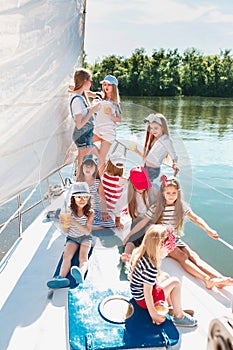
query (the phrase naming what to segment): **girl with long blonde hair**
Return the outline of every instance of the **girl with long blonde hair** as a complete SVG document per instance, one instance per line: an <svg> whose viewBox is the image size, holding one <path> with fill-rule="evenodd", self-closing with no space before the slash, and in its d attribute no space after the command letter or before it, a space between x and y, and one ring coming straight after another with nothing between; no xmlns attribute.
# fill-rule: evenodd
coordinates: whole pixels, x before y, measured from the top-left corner
<svg viewBox="0 0 233 350"><path fill-rule="evenodd" d="M175 277L169 277L158 283L157 280L160 274L160 268L161 258L165 257L168 252L166 241L170 235L165 225L151 225L147 230L140 246L134 250L130 263L131 265L129 276L131 293L137 304L141 307L148 310L153 323L160 324L164 322L166 318L166 315L161 315L155 306L156 302L168 299L171 301L174 313L173 320L174 324L178 326L193 327L197 325L197 320L192 316L183 311L181 305L181 288L179 280Z"/></svg>

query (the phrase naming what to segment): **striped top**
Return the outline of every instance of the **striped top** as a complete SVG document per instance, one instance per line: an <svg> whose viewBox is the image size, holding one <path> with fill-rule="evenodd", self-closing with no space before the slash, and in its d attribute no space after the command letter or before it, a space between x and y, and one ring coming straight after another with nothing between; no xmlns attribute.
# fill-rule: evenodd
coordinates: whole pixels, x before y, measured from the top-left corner
<svg viewBox="0 0 233 350"><path fill-rule="evenodd" d="M177 229L175 226L175 206L173 205L169 205L171 206L165 206L165 208L164 210L161 218L157 223L166 225L170 225L174 227L175 231L175 234L179 236L178 232L177 234ZM148 210L145 216L152 221L155 210L156 205L152 205ZM190 208L187 207L189 206L185 206L184 209L183 218L189 212Z"/></svg>
<svg viewBox="0 0 233 350"><path fill-rule="evenodd" d="M94 211L97 211L102 212L102 206L101 199L99 193L99 187L100 179L95 179L93 185L89 185L90 192L92 196L93 202L93 207Z"/></svg>
<svg viewBox="0 0 233 350"><path fill-rule="evenodd" d="M119 184L121 177L117 176L109 175L109 174L105 172L102 177L102 184L104 189L106 200L107 207L107 211L112 212L115 208L117 202L120 198L122 194L123 190L123 189Z"/></svg>
<svg viewBox="0 0 233 350"><path fill-rule="evenodd" d="M130 283L130 287L131 293L134 299L139 300L140 300L144 299L143 284L145 283L151 285L155 285L156 283L156 277L158 273L157 269L147 256L143 256L139 261L132 275L132 279Z"/></svg>
<svg viewBox="0 0 233 350"><path fill-rule="evenodd" d="M78 227L73 224L72 223L69 229L68 236L75 238L81 237L85 234L79 230ZM84 214L82 217L78 217L72 213L71 214L71 219L75 221L81 225L84 226L86 226L87 220L87 218Z"/></svg>

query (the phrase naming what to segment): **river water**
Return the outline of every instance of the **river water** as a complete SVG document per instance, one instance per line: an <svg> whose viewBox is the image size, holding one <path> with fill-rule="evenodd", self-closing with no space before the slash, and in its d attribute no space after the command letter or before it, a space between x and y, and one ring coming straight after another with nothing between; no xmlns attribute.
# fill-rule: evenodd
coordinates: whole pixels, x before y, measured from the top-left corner
<svg viewBox="0 0 233 350"><path fill-rule="evenodd" d="M149 114L156 111L164 114L168 121L169 128L175 144L179 159L180 172L178 176L182 186L184 199L190 204L192 209L208 223L212 228L216 229L223 240L233 246L233 235L232 231L233 221L233 164L232 147L233 125L233 101L229 99L211 98L186 98L182 97L172 98L163 97L141 98L122 98L123 116L122 122L117 128L117 137L123 144L128 144L132 135L136 135L139 148L143 146L145 134L145 125L142 120ZM206 261L225 275L233 276L233 251L221 242L213 240L202 230L188 220L185 224L185 233L184 240ZM17 237L17 223L13 221L0 237L0 260ZM12 211L17 208L17 202L13 201L0 208L1 223L7 219ZM24 215L23 226L24 230L44 206L40 205L31 212ZM129 160L126 175L130 167L141 162L130 150L127 156ZM41 198L41 192L46 191L43 185L33 197ZM52 184L60 181L58 177L52 177ZM170 168L164 167L164 172L170 173Z"/></svg>

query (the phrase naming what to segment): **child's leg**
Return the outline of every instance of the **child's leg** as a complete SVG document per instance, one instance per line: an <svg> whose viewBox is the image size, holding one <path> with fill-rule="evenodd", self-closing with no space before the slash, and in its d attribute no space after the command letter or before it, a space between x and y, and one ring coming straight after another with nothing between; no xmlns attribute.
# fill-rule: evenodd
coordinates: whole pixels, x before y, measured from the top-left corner
<svg viewBox="0 0 233 350"><path fill-rule="evenodd" d="M107 155L111 146L111 143L105 140L102 140L99 152L99 162L98 167L99 173L101 176L104 170L105 163Z"/></svg>
<svg viewBox="0 0 233 350"><path fill-rule="evenodd" d="M194 261L194 254L192 254L192 260L190 260L191 254L191 249L186 246L184 247L176 247L175 250L170 253L168 255L178 261L185 270L192 275L200 279L205 283L206 287L206 288L211 289L216 285L217 286L223 282L224 282L226 278L221 276L216 276L209 270L203 267L201 269L198 262L198 265Z"/></svg>
<svg viewBox="0 0 233 350"><path fill-rule="evenodd" d="M80 245L79 258L79 266L81 270L83 275L84 275L88 268L88 255L90 251L91 247L91 242L89 241L85 241Z"/></svg>
<svg viewBox="0 0 233 350"><path fill-rule="evenodd" d="M181 303L181 290L180 281L175 277L169 277L160 282L159 285L163 290L165 295L166 300L170 300L172 304L174 312L174 315L179 318L183 317L183 313Z"/></svg>
<svg viewBox="0 0 233 350"><path fill-rule="evenodd" d="M73 242L69 241L66 244L65 249L64 247L63 260L61 266L59 275L63 277L66 277L70 270L71 265L71 261L78 248L77 244Z"/></svg>
<svg viewBox="0 0 233 350"><path fill-rule="evenodd" d="M85 241L81 243L79 253L79 267L77 266L73 266L71 269L71 274L74 278L75 279L77 284L82 283L83 283L84 279L84 276L88 268L88 254L91 248L91 242L89 241Z"/></svg>

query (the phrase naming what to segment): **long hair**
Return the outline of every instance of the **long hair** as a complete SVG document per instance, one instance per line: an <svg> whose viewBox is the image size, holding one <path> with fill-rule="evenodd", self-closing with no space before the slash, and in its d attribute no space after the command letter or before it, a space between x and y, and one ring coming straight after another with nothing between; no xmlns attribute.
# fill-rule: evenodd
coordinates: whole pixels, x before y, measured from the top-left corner
<svg viewBox="0 0 233 350"><path fill-rule="evenodd" d="M112 84L112 87L111 100L114 104L119 105L120 103L120 99L118 87L114 84ZM106 100L107 98L106 94L104 90L104 82L102 85L102 90L104 91L104 95L103 99Z"/></svg>
<svg viewBox="0 0 233 350"><path fill-rule="evenodd" d="M132 219L133 221L136 217L137 219L137 206L136 195L136 191L134 186L130 180L129 179L128 188L127 196L128 202L128 209L130 216ZM149 195L149 190L147 189L142 192L142 197L143 201L147 208L150 204Z"/></svg>
<svg viewBox="0 0 233 350"><path fill-rule="evenodd" d="M145 158L150 150L152 146L155 141L155 137L154 135L150 133L150 122L147 127L145 140L143 154L143 158ZM167 121L164 115L160 113L156 113L154 116L160 119L162 126L161 124L162 130L162 134L166 134L166 135L170 136L170 134L168 126Z"/></svg>
<svg viewBox="0 0 233 350"><path fill-rule="evenodd" d="M91 212L91 197L90 197L87 203L83 208L83 214L88 218ZM78 212L78 207L75 201L75 200L74 196L71 196L70 203L70 207L74 215L75 213L76 217Z"/></svg>
<svg viewBox="0 0 233 350"><path fill-rule="evenodd" d="M152 220L155 223L161 223L161 222L166 205L166 201L164 196L164 192L167 186L172 186L178 190L178 195L176 200L174 204L175 209L174 212L174 228L176 232L179 236L183 236L184 235L183 231L184 217L184 202L183 204L181 189L179 181L174 177L167 178L167 182L166 186L161 185L157 195L156 202L155 210L153 215Z"/></svg>
<svg viewBox="0 0 233 350"><path fill-rule="evenodd" d="M158 270L158 275L160 272L161 259L160 256L160 249L164 240L169 236L169 233L167 232L166 225L161 225L156 224L152 225L149 225L151 226L147 229L141 244L139 247L134 249L131 260L131 272L129 275L129 279L131 280L136 267L140 259L144 256L148 258Z"/></svg>
<svg viewBox="0 0 233 350"><path fill-rule="evenodd" d="M91 74L88 70L83 68L80 68L76 70L74 74L74 90L79 90L83 85L85 81L90 79L91 78ZM89 101L87 94L84 91L84 94L83 94L88 104L90 104Z"/></svg>

